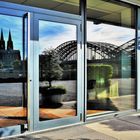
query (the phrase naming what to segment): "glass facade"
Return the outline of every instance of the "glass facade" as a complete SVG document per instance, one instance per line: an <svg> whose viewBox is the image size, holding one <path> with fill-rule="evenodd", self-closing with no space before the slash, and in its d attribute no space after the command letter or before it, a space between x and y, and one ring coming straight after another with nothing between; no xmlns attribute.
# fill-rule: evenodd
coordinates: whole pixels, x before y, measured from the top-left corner
<svg viewBox="0 0 140 140"><path fill-rule="evenodd" d="M88 116L99 113L103 113L107 111L118 111L134 109L135 107L135 97L136 93L135 86L136 71L135 60L135 34L134 13L134 9L130 7L125 5L121 5L114 3L106 2L102 0L94 1L88 1L88 8L92 9L88 13L87 17L90 18L87 22L87 64L88 62L87 69L87 114ZM96 9L99 13L95 16L94 10Z"/></svg>
<svg viewBox="0 0 140 140"><path fill-rule="evenodd" d="M0 127L3 127L27 123L27 49L25 45L23 45L23 32L22 34L23 27L22 18L13 16L0 15L0 22L1 20L0 27L1 31L0 42Z"/></svg>
<svg viewBox="0 0 140 140"><path fill-rule="evenodd" d="M136 35L136 10L134 6L125 3L118 2L114 0L87 0L87 6L85 10L86 14L86 32L84 35L84 21L80 11L85 9L80 9L80 0L42 0L38 1L34 0L5 0L6 2L10 2L20 4L21 8L16 8L13 4L9 3L9 7L5 4L6 7L0 7L0 93L0 137L1 135L1 128L20 125L25 131L26 123L27 125L27 129L32 131L55 127L67 123L78 123L85 119L106 113L110 113L118 111L124 111L136 109L136 100L138 98L136 86L137 86L137 73L136 46L139 45L139 38L135 35L139 36L139 30ZM21 16L13 16L16 12L20 14L25 13ZM9 9L13 12L8 13L5 9ZM29 19L24 17L29 14ZM33 7L40 8L38 11ZM84 60L85 55L86 56L86 64ZM29 13L23 12L26 9ZM83 46L87 47L84 51ZM86 104L86 108L84 108L84 103ZM86 98L84 97L86 93Z"/></svg>

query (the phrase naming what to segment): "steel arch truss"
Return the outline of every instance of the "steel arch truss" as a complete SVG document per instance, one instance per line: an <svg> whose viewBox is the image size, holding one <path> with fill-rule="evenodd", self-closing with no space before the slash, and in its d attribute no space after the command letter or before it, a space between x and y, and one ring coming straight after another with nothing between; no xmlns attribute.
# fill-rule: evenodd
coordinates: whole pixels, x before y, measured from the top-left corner
<svg viewBox="0 0 140 140"><path fill-rule="evenodd" d="M98 54L100 57L100 59L106 59L119 58L119 57L122 53L126 53L128 56L133 57L131 56L135 51L135 39L133 39L129 41L120 46L114 45L109 43L101 42L87 42L87 46L88 50L89 50L95 54L95 55ZM77 41L73 40L69 41L68 41L60 45L56 48L56 50L58 53L62 61L64 61L75 60L77 55L76 56L77 52ZM94 60L95 58L96 60L96 56L95 56Z"/></svg>

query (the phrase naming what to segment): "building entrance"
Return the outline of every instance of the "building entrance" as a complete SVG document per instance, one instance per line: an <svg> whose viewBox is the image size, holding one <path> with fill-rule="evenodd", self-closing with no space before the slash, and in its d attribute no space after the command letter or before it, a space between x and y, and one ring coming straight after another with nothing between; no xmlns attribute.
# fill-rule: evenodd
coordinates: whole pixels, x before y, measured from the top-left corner
<svg viewBox="0 0 140 140"><path fill-rule="evenodd" d="M35 109L34 116L34 129L41 129L59 126L74 123L80 121L80 117L81 109L80 110L81 98L80 96L81 92L79 80L81 79L79 71L81 67L80 62L80 39L79 35L80 31L80 21L74 19L70 19L62 17L43 15L35 15L35 23L36 27L34 27L35 32L33 33L38 34L37 42L34 46L34 82L34 111Z"/></svg>
<svg viewBox="0 0 140 140"><path fill-rule="evenodd" d="M63 14L61 13L48 11L48 15L44 14L29 13L1 8L0 13L1 24L0 25L1 30L0 43L0 114L0 128L1 136L5 136L4 132L8 130L10 131L8 135L12 135L10 132L20 133L26 129L30 131L38 130L76 123L80 122L82 119L82 101L81 76L82 65L81 64L81 56L82 48L80 42L81 38L80 33L80 26L81 22L80 17L71 15L71 19L68 14Z"/></svg>

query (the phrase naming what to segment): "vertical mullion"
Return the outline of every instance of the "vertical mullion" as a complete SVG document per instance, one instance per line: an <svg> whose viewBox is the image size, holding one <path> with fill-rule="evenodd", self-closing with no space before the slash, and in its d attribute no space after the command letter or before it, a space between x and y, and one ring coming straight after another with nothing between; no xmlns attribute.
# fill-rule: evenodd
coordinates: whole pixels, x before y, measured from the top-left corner
<svg viewBox="0 0 140 140"><path fill-rule="evenodd" d="M84 82L82 83L83 87L83 95L82 93L83 97L83 102L82 102L84 107L83 108L83 121L86 121L86 117L87 105L87 58L86 60L87 56L86 57L87 53L87 48L86 41L87 43L86 34L86 22L87 18L86 11L86 7L87 3L86 5L87 1L85 0L80 0L80 10L81 14L80 12L82 19L82 30L81 35L82 41L81 39L82 45L82 58L81 56L82 60L81 59L82 63L82 68L83 68L82 72L83 80L80 82Z"/></svg>
<svg viewBox="0 0 140 140"><path fill-rule="evenodd" d="M140 110L140 85L139 87L140 81L140 44L139 40L140 34L139 32L140 28L140 8L138 8L137 13L137 19L136 34L136 39L137 39L136 43L137 47L136 45L137 53L137 97L135 98L137 98L136 102L136 106L137 110Z"/></svg>

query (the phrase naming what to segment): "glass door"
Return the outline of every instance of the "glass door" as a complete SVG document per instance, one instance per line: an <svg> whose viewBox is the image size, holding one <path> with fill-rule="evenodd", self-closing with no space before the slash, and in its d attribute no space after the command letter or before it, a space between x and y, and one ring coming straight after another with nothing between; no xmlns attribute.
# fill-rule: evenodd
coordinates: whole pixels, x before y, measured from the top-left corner
<svg viewBox="0 0 140 140"><path fill-rule="evenodd" d="M15 11L3 8L0 8L0 22L1 20L0 27L1 31L0 40L0 137L21 133L21 128L24 128L19 126L24 126L24 124L27 124L27 63L28 59L27 54L28 47L26 38L27 34L27 14L24 13L26 12Z"/></svg>
<svg viewBox="0 0 140 140"><path fill-rule="evenodd" d="M79 35L80 29L80 22L77 20L73 20L52 16L36 15L36 24L34 24L38 26L38 40L34 48L34 78L35 85L34 89L35 99L34 107L35 113L35 121L34 123L35 129L40 129L54 127L74 123L80 121L80 115L81 109L79 108L81 99L80 98L80 93L81 89L79 89L80 85L79 83L80 76L80 72L81 66L79 62L80 60L80 41Z"/></svg>

